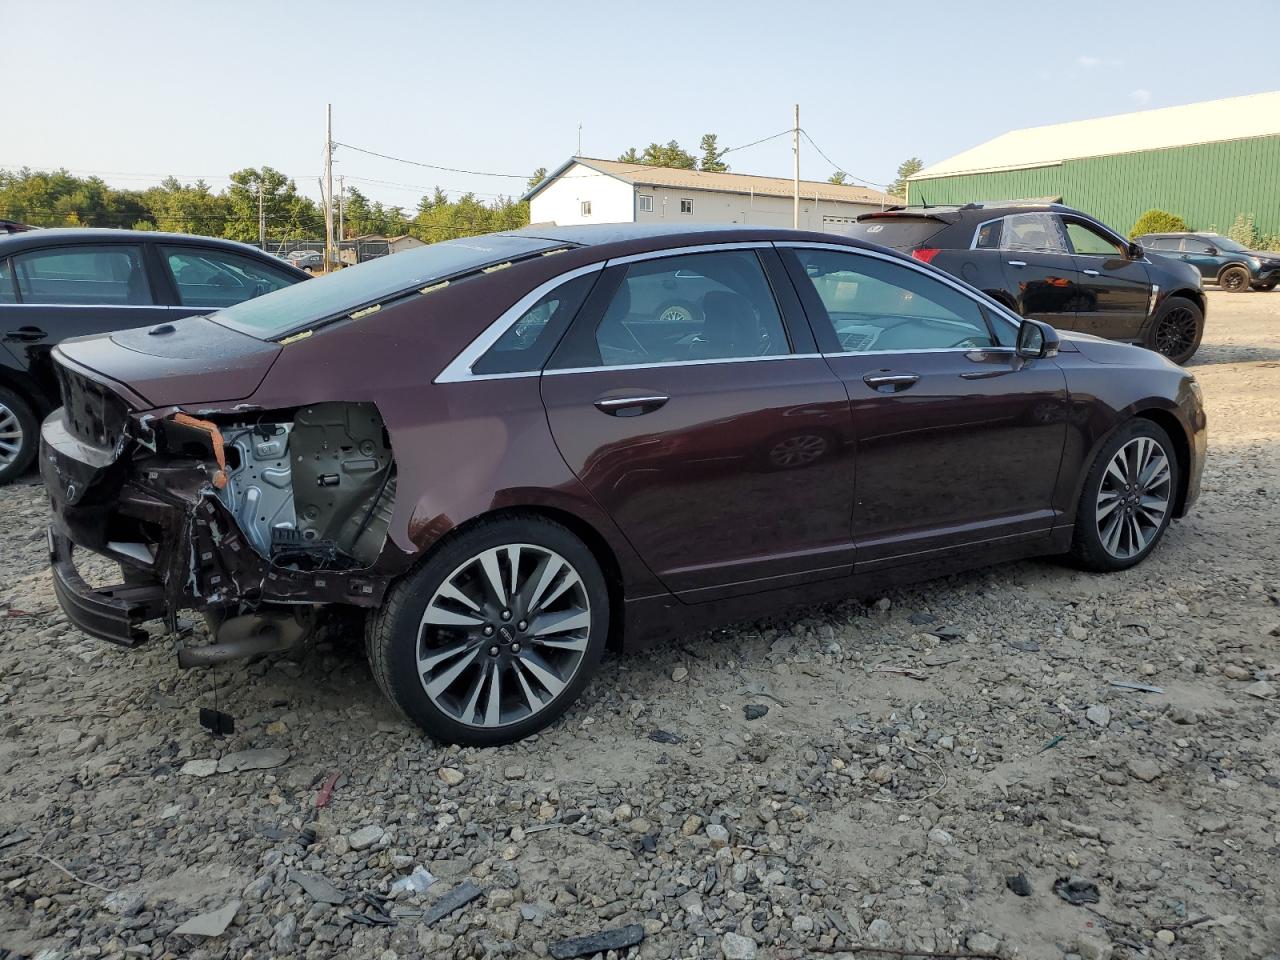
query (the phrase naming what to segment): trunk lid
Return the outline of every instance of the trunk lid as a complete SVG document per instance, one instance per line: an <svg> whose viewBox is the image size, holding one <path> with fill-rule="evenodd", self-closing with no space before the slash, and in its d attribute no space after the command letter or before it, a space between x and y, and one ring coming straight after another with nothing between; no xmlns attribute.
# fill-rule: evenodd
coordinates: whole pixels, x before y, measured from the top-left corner
<svg viewBox="0 0 1280 960"><path fill-rule="evenodd" d="M66 340L56 350L80 366L123 385L154 407L245 399L257 389L281 351L282 346L230 329L199 315L154 326Z"/></svg>

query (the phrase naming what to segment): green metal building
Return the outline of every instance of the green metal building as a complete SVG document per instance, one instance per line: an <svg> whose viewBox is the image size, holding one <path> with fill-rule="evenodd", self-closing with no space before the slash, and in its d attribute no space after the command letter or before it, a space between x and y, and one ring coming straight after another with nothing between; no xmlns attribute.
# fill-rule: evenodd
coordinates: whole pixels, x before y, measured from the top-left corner
<svg viewBox="0 0 1280 960"><path fill-rule="evenodd" d="M908 203L949 204L976 201L1055 197L1127 233L1141 214L1154 207L1181 216L1193 230L1226 231L1240 213L1252 217L1261 236L1280 236L1280 91L1012 131L924 169L908 180Z"/></svg>

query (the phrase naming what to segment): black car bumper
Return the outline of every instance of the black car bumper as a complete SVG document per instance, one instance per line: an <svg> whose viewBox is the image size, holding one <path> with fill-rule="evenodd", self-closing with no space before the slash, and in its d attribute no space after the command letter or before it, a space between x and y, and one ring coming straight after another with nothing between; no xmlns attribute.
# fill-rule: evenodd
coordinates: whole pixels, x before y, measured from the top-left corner
<svg viewBox="0 0 1280 960"><path fill-rule="evenodd" d="M70 621L84 633L126 647L134 647L146 641L148 634L141 627L142 623L162 617L165 611L164 587L158 582L125 583L103 588L91 588L72 563L72 541L51 527L48 532L50 561L55 593L60 605Z"/></svg>

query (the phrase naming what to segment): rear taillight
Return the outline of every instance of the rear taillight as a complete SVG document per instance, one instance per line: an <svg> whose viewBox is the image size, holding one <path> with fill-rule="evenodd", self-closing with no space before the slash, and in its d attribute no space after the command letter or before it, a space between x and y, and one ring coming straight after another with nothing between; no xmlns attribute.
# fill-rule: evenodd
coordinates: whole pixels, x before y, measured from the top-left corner
<svg viewBox="0 0 1280 960"><path fill-rule="evenodd" d="M941 252L940 248L935 248L921 247L912 251L911 256L919 261L928 264Z"/></svg>

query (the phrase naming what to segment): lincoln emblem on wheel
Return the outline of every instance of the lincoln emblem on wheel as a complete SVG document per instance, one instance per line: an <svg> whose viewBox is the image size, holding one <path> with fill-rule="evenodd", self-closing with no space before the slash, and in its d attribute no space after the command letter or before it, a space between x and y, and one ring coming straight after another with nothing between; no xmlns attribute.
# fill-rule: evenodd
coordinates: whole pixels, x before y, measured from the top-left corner
<svg viewBox="0 0 1280 960"><path fill-rule="evenodd" d="M54 511L48 546L59 602L81 631L130 648L176 629L180 610L205 614L212 641L178 650L183 666L289 649L322 624L359 622L376 683L406 716L437 740L482 746L509 742L551 725L587 688L607 650L631 651L657 638L1011 559L1056 554L1089 571L1116 571L1143 561L1198 496L1207 438L1199 384L1173 361L1198 345L1203 315L1195 298L1144 294L1131 304L1150 349L1054 328L924 261L858 239L764 227L538 227L419 247L171 325L161 336L137 329L69 341L52 351L63 403L40 427L40 464ZM77 551L95 551L120 565L120 583L91 587L77 570ZM1038 226L1009 216L1010 237ZM1121 251L1135 270L1137 248Z"/></svg>

